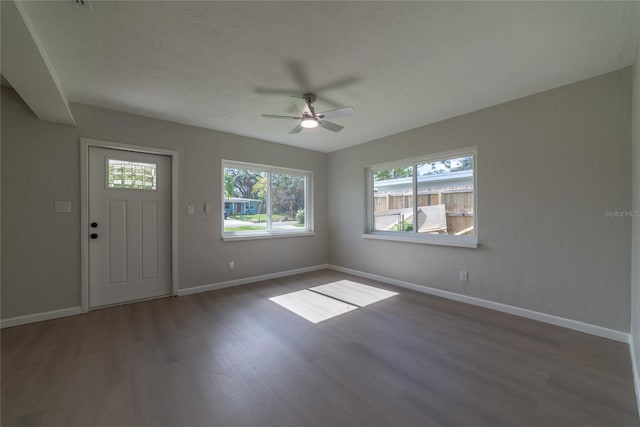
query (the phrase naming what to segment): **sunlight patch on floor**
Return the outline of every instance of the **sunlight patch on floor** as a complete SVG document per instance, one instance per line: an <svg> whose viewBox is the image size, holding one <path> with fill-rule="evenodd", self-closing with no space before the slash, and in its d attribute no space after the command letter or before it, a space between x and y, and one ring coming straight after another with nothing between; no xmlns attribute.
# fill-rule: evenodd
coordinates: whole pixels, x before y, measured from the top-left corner
<svg viewBox="0 0 640 427"><path fill-rule="evenodd" d="M398 294L397 293L347 280L341 280L335 282L270 298L269 300L315 324L323 321L374 303Z"/></svg>

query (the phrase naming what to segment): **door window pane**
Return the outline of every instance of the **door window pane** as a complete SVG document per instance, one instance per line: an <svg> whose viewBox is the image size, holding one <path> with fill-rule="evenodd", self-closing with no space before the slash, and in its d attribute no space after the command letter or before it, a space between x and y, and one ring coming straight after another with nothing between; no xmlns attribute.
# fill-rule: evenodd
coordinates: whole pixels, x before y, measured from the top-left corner
<svg viewBox="0 0 640 427"><path fill-rule="evenodd" d="M114 159L108 159L107 166L107 188L149 190L157 190L156 181L157 165L153 163L134 162Z"/></svg>

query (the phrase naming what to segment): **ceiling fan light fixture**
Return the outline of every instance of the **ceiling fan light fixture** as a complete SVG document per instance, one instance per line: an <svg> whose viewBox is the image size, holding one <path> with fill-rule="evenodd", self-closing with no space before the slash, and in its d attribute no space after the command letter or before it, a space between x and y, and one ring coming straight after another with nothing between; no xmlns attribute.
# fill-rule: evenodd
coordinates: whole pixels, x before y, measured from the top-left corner
<svg viewBox="0 0 640 427"><path fill-rule="evenodd" d="M314 128L318 127L319 123L317 119L310 117L305 117L301 122L301 126L305 128Z"/></svg>
<svg viewBox="0 0 640 427"><path fill-rule="evenodd" d="M288 134L297 134L305 129L322 128L332 132L338 132L342 130L344 126L331 122L325 119L333 117L339 117L352 114L354 111L354 107L342 107L318 113L317 114L312 104L317 97L313 94L307 93L300 97L294 96L290 97L301 111L301 117L291 116L264 114L260 115L265 118L282 119L293 119L299 121L297 125Z"/></svg>

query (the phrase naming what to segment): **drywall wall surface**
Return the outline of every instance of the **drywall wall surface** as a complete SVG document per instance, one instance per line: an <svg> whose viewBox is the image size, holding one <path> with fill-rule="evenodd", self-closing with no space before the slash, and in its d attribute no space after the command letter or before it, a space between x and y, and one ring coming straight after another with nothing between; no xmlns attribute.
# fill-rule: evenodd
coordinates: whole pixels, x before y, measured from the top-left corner
<svg viewBox="0 0 640 427"><path fill-rule="evenodd" d="M329 257L332 264L585 322L622 331L629 331L631 217L606 217L605 212L631 210L630 112L631 69L628 67L608 74L329 154ZM477 145L477 207L479 248L473 249L365 239L361 237L366 224L365 169L368 165ZM459 280L459 270L469 271L469 282L464 286Z"/></svg>
<svg viewBox="0 0 640 427"><path fill-rule="evenodd" d="M327 154L253 139L79 104L70 104L78 127L53 124L39 121L13 90L2 89L2 253L2 314L4 318L76 306L80 303L80 137L177 150L179 154L179 285L181 289L323 264L328 260L327 203ZM314 172L315 218L315 236L226 242L221 242L221 162L222 158L241 161L307 170ZM55 199L72 201L72 212L68 214L54 214L53 209ZM187 216L186 205L194 205L194 215ZM235 261L235 270L228 269L229 260ZM211 211L205 212L204 203L210 203Z"/></svg>
<svg viewBox="0 0 640 427"><path fill-rule="evenodd" d="M79 229L80 213L78 204L80 195L78 133L75 127L38 120L29 108L12 89L2 88L1 110L2 164L2 229L2 270L1 309L3 318L78 306L80 295L80 252ZM71 213L54 214L54 204L55 200L72 202Z"/></svg>

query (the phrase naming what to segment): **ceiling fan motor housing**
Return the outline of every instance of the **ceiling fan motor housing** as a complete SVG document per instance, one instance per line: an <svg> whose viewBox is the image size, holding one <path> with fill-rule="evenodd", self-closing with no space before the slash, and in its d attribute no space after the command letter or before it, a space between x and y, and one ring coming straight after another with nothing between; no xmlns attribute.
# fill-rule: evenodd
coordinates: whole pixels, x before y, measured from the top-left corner
<svg viewBox="0 0 640 427"><path fill-rule="evenodd" d="M308 106L316 101L316 95L311 93L307 93L302 96Z"/></svg>
<svg viewBox="0 0 640 427"><path fill-rule="evenodd" d="M345 127L338 124L325 120L328 117L335 117L349 115L354 111L353 107L343 107L323 112L316 114L315 109L312 104L316 101L316 95L311 93L305 93L301 97L293 96L291 97L294 102L302 111L301 117L262 114L263 117L283 119L291 119L300 120L300 123L288 133L293 134L298 133L304 129L310 129L320 127L337 133ZM300 101L305 101L303 106Z"/></svg>

